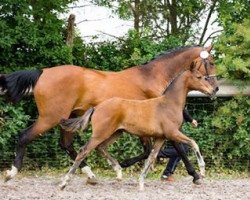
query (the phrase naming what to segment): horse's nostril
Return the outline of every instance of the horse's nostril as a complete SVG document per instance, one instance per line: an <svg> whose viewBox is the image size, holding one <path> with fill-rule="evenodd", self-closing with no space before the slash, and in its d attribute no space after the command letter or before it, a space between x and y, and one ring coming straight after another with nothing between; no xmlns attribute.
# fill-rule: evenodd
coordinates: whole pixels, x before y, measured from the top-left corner
<svg viewBox="0 0 250 200"><path fill-rule="evenodd" d="M215 89L216 92L219 91L219 87L217 86Z"/></svg>

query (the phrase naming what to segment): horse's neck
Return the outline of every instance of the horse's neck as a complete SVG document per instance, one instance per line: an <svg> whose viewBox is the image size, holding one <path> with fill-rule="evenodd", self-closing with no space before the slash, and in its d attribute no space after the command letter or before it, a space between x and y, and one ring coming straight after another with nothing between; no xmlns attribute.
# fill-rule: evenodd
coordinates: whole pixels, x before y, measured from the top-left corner
<svg viewBox="0 0 250 200"><path fill-rule="evenodd" d="M198 49L194 48L190 48L184 52L172 57L163 57L152 62L143 67L145 67L144 73L146 74L147 80L144 80L149 83L149 88L151 89L153 94L155 92L157 96L162 95L161 94L165 88L166 85L182 71L190 68L191 64L193 61L198 55Z"/></svg>
<svg viewBox="0 0 250 200"><path fill-rule="evenodd" d="M169 81L176 77L181 71L189 69L193 61L198 55L198 51L197 47L193 47L175 56L168 58L167 56L166 58L162 57L162 58L159 63L161 63L157 66L159 73L160 73Z"/></svg>

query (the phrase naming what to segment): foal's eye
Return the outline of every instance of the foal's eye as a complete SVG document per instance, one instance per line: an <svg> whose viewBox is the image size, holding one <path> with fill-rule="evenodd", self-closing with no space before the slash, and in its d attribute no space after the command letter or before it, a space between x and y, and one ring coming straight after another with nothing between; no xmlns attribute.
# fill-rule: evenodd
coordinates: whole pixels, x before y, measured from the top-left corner
<svg viewBox="0 0 250 200"><path fill-rule="evenodd" d="M198 79L201 79L203 77L201 76L197 76Z"/></svg>

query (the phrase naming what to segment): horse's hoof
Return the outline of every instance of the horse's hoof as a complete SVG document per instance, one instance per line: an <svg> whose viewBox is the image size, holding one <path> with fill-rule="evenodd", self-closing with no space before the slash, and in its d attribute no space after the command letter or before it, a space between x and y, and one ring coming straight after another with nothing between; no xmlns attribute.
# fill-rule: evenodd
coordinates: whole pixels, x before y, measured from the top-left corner
<svg viewBox="0 0 250 200"><path fill-rule="evenodd" d="M139 191L144 191L145 190L144 185L141 185L140 183L139 187Z"/></svg>
<svg viewBox="0 0 250 200"><path fill-rule="evenodd" d="M122 180L122 178L116 177L116 180L119 182L123 181Z"/></svg>
<svg viewBox="0 0 250 200"><path fill-rule="evenodd" d="M11 176L5 175L4 177L4 181L5 183L12 179Z"/></svg>
<svg viewBox="0 0 250 200"><path fill-rule="evenodd" d="M202 183L202 179L195 179L197 180L193 180L193 183L197 185L201 185Z"/></svg>
<svg viewBox="0 0 250 200"><path fill-rule="evenodd" d="M11 175L9 170L7 170L4 174L4 181L5 183L12 179L13 177Z"/></svg>
<svg viewBox="0 0 250 200"><path fill-rule="evenodd" d="M65 186L66 188L66 184L63 184L59 185L59 187L61 191L64 190Z"/></svg>
<svg viewBox="0 0 250 200"><path fill-rule="evenodd" d="M86 184L96 185L98 183L98 179L97 181L96 177L91 177L93 178L88 178L86 182Z"/></svg>

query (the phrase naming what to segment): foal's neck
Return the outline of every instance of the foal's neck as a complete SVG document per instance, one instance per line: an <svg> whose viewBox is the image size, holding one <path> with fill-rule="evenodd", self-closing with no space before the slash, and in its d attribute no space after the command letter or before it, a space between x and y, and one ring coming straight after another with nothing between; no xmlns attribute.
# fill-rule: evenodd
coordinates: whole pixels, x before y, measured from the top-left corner
<svg viewBox="0 0 250 200"><path fill-rule="evenodd" d="M189 89L187 83L187 75L184 71L185 74L181 74L179 78L178 76L168 87L164 93L163 96L166 100L166 101L172 105L175 105L174 109L181 110L181 112L184 108L186 103L186 98L189 91Z"/></svg>

